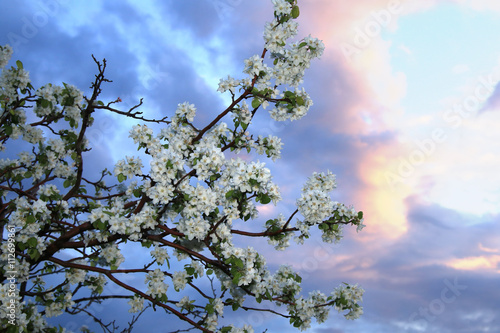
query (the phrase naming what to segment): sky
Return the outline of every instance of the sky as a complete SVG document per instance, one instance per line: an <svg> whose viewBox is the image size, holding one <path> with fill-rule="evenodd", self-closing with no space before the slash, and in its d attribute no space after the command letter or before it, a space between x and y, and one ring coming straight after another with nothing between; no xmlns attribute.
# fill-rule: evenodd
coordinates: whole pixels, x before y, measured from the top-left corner
<svg viewBox="0 0 500 333"><path fill-rule="evenodd" d="M313 323L310 333L437 332L500 332L500 121L500 4L493 0L301 0L300 35L318 37L326 44L325 54L306 73L304 86L315 102L308 115L298 122L276 123L264 112L255 119L255 133L279 135L284 143L282 159L273 164L265 159L282 191L283 202L275 207L260 210L262 222L281 212L291 214L302 185L313 172L330 170L337 175L338 187L331 196L364 212L366 228L360 233L347 229L341 244L326 245L317 240L276 253L264 242L253 245L267 256L269 265L290 264L304 276L304 292L319 289L328 292L343 281L360 284L365 290L363 317L353 322L332 311L329 320L321 325ZM14 46L14 59L22 60L36 87L48 83L72 83L86 92L97 70L90 55L108 60L107 76L114 81L105 87L102 100L121 98L124 110L145 98L141 110L152 117L172 115L178 103L188 101L197 105L200 125L225 108L229 98L217 92L219 79L230 75L242 78L243 60L263 51L263 24L273 17L270 0L96 1L44 0L40 1L0 1L0 43ZM126 136L133 123L119 122L111 115L102 115L88 134L94 148L90 173L137 152ZM260 314L238 313L223 319L238 325L253 324L257 332L296 332L286 328L287 321ZM138 332L177 326L163 316L146 315L137 324ZM104 302L98 311L112 318L129 308ZM70 330L85 322L83 317L56 319Z"/></svg>

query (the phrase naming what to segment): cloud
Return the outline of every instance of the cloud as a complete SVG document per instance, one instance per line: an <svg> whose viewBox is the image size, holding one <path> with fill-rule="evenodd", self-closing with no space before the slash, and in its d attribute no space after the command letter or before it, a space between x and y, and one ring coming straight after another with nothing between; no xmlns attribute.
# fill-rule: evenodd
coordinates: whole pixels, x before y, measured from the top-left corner
<svg viewBox="0 0 500 333"><path fill-rule="evenodd" d="M479 114L487 111L497 111L500 107L500 83L496 83L494 90L490 96L488 98L484 104L484 106L479 110Z"/></svg>
<svg viewBox="0 0 500 333"><path fill-rule="evenodd" d="M459 270L471 270L475 271L482 270L493 270L500 274L500 255L482 255L484 256L472 257L468 257L460 259L455 259L448 263L449 266Z"/></svg>

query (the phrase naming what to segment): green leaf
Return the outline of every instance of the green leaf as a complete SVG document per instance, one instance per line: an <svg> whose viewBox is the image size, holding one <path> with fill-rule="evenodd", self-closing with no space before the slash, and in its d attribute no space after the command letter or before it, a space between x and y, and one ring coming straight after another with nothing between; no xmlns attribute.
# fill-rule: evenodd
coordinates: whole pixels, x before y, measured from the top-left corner
<svg viewBox="0 0 500 333"><path fill-rule="evenodd" d="M104 103L101 101L97 101L97 104L101 106L104 106Z"/></svg>
<svg viewBox="0 0 500 333"><path fill-rule="evenodd" d="M47 100L43 99L42 98L40 103L43 108L46 108L50 106L50 102Z"/></svg>
<svg viewBox="0 0 500 333"><path fill-rule="evenodd" d="M103 288L102 286L98 286L95 290L95 291L97 294L101 294L103 292Z"/></svg>
<svg viewBox="0 0 500 333"><path fill-rule="evenodd" d="M364 212L360 211L358 213L358 218L361 219L363 218L363 213Z"/></svg>
<svg viewBox="0 0 500 333"><path fill-rule="evenodd" d="M244 264L242 260L242 259L235 257L234 256L232 260L231 260L234 266L235 265L236 267L243 268L244 268Z"/></svg>
<svg viewBox="0 0 500 333"><path fill-rule="evenodd" d="M37 249L29 249L28 251L28 255L29 255L31 259L36 260L40 257L40 254Z"/></svg>
<svg viewBox="0 0 500 333"><path fill-rule="evenodd" d="M19 69L23 69L23 64L19 59L18 61L17 59L16 64L18 68Z"/></svg>
<svg viewBox="0 0 500 333"><path fill-rule="evenodd" d="M257 98L254 98L252 101L251 106L252 104L252 108L257 108L261 105L261 101Z"/></svg>
<svg viewBox="0 0 500 333"><path fill-rule="evenodd" d="M267 204L271 202L271 201L270 197L266 194L259 194L257 198L259 202L260 201L263 204Z"/></svg>
<svg viewBox="0 0 500 333"><path fill-rule="evenodd" d="M8 125L6 126L5 127L5 133L8 137L9 136L12 134L13 130L12 126Z"/></svg>
<svg viewBox="0 0 500 333"><path fill-rule="evenodd" d="M152 242L148 240L146 241L144 241L140 244L144 247L149 248L152 246Z"/></svg>
<svg viewBox="0 0 500 333"><path fill-rule="evenodd" d="M234 274L234 276L232 280L232 281L234 285L238 285L239 280L240 280L242 275L240 274L242 273L236 272L238 273Z"/></svg>
<svg viewBox="0 0 500 333"><path fill-rule="evenodd" d="M196 270L192 267L187 266L186 268L185 266L185 269L188 275L194 275L195 271Z"/></svg>
<svg viewBox="0 0 500 333"><path fill-rule="evenodd" d="M305 105L305 101L304 101L303 97L299 96L297 96L295 100L296 100L296 103L300 106L301 106Z"/></svg>
<svg viewBox="0 0 500 333"><path fill-rule="evenodd" d="M126 176L121 173L119 174L118 174L117 178L120 183L126 180L127 178L127 176Z"/></svg>
<svg viewBox="0 0 500 333"><path fill-rule="evenodd" d="M208 269L206 272L207 275L209 275L213 274L213 270L212 269Z"/></svg>
<svg viewBox="0 0 500 333"><path fill-rule="evenodd" d="M27 216L26 221L28 224L32 224L36 222L36 221L35 217L31 214Z"/></svg>
<svg viewBox="0 0 500 333"><path fill-rule="evenodd" d="M247 129L249 124L245 123L241 123L242 129L245 130Z"/></svg>
<svg viewBox="0 0 500 333"><path fill-rule="evenodd" d="M100 219L96 221L93 224L94 227L99 230L105 230L106 228L106 226L104 222L103 223Z"/></svg>
<svg viewBox="0 0 500 333"><path fill-rule="evenodd" d="M232 190L228 191L225 195L226 199L230 199L234 197L236 191L235 190Z"/></svg>
<svg viewBox="0 0 500 333"><path fill-rule="evenodd" d="M65 188L67 188L71 185L71 181L68 179L66 179L63 184L64 189Z"/></svg>
<svg viewBox="0 0 500 333"><path fill-rule="evenodd" d="M291 14L294 19L298 18L300 14L300 11L298 6L294 6L292 9Z"/></svg>
<svg viewBox="0 0 500 333"><path fill-rule="evenodd" d="M28 239L27 243L29 247L36 247L38 243L37 239L34 237L32 237Z"/></svg>
<svg viewBox="0 0 500 333"><path fill-rule="evenodd" d="M72 106L74 103L74 97L70 96L66 96L61 104L63 106Z"/></svg>
<svg viewBox="0 0 500 333"><path fill-rule="evenodd" d="M299 49L307 45L307 42L301 42L298 47Z"/></svg>

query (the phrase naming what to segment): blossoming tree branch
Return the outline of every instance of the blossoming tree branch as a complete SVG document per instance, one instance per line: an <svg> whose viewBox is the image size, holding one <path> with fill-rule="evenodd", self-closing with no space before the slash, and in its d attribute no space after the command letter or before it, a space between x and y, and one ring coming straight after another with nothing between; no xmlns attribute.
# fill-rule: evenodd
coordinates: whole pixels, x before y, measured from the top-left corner
<svg viewBox="0 0 500 333"><path fill-rule="evenodd" d="M313 102L300 85L311 61L322 54L324 47L320 40L309 37L290 42L297 33L298 0L273 0L275 18L265 25L263 52L244 61L244 77L221 79L218 90L231 96L230 105L202 128L194 126L196 107L188 102L180 104L170 118L148 119L138 110L141 103L126 111L118 110L119 99L105 103L98 99L107 80L105 76L106 61L95 60L98 72L87 96L70 84L33 87L21 61L7 69L13 50L8 46L0 46L0 125L0 145L4 155L0 162L1 284L0 320L3 331L55 332L60 330L47 324L47 318L61 315L87 313L107 332L115 326L89 310L92 303L126 299L134 316L129 328L147 308L161 309L185 322L187 326L205 332L254 332L249 324L240 327L219 325L221 317L229 311L265 311L288 319L291 325L302 330L309 328L313 317L319 323L326 321L332 307L350 320L362 315L361 301L363 289L345 282L327 295L319 290L301 295L301 277L285 264L272 273L264 256L251 247L239 247L237 239L263 237L278 250L284 250L292 239L301 244L309 238L311 229L319 228L324 242L336 242L341 239L343 227L350 224L360 230L364 227L362 213L332 200L329 193L336 187L335 177L331 172L314 173L304 185L295 211L289 216L279 215L264 222L258 219L257 205L277 204L281 198L279 189L264 163L229 157L253 152L274 159L280 158L281 140L275 136L256 136L252 134L252 120L257 112L266 109L275 121L297 120L306 115ZM130 136L143 154L138 157L128 156L117 162L112 173L104 169L100 174L87 176L84 169L93 162L87 158L91 148L85 136L96 118L107 111L138 122L130 131ZM148 258L136 268L121 267L126 250L132 243L142 247ZM261 230L236 228L233 224L241 220L261 224ZM131 285L129 275L139 277L143 284ZM153 133L150 123L162 125L159 133ZM141 161L149 159L149 173Z"/></svg>

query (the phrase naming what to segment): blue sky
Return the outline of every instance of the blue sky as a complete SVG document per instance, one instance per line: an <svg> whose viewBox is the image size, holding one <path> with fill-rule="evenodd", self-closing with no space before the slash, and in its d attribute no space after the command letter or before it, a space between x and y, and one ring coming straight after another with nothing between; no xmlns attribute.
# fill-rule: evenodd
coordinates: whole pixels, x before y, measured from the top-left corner
<svg viewBox="0 0 500 333"><path fill-rule="evenodd" d="M330 290L343 281L361 284L366 289L363 318L350 323L335 312L323 326L313 326L311 332L323 333L424 332L500 332L500 174L500 121L497 83L500 79L500 5L494 0L415 1L343 0L301 1L300 36L312 35L323 40L327 48L322 59L314 63L305 78L305 86L316 104L302 121L278 124L263 112L255 121L257 133L280 135L285 143L281 161L269 165L285 199L276 208L261 211L262 222L281 212L290 213L304 181L312 172L329 170L336 173L339 185L333 197L364 211L366 228L359 234L348 230L342 243L328 248L315 241L302 247L293 246L284 253L273 253L265 242L255 245L269 256L270 265L291 264L304 275L304 290ZM42 0L0 3L0 43L15 46L14 59L22 60L35 84L68 82L86 90L97 71L90 55L108 60L108 77L115 81L104 88L103 99L123 99L123 108L133 106L142 96L146 102L141 110L152 117L173 114L178 103L189 101L198 107L200 124L224 108L227 98L216 91L219 79L228 75L240 77L244 59L261 52L263 24L272 17L270 0L92 1ZM113 115L101 115L89 138L95 146L90 173L111 165L118 159L137 151L125 137L132 123L117 123ZM284 332L285 321L239 312L235 317L226 316L227 322L252 323L261 331ZM154 312L136 324L140 332L171 325L166 317ZM380 33L370 33L369 43L352 56L346 56L341 46L356 46L356 34L378 26ZM127 310L127 306L106 304L98 311L112 318ZM79 325L81 319L58 319L69 328ZM384 14L389 18L387 26L374 19Z"/></svg>

